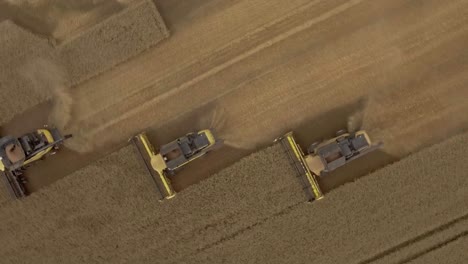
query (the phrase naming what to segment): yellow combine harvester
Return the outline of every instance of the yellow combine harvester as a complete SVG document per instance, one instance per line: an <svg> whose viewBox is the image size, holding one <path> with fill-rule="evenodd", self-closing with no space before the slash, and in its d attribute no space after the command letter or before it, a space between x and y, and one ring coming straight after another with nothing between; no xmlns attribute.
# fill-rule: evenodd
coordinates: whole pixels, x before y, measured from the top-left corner
<svg viewBox="0 0 468 264"><path fill-rule="evenodd" d="M306 156L298 144L297 144L292 132L289 132L283 136L275 140L275 142L280 142L283 146L297 171L308 197L309 201L318 200L323 198L323 194L317 181L317 177L321 177L338 168L381 147L383 143L372 144L368 134L363 130L352 133L349 133L344 130L340 130L334 138L320 142L312 143L308 149L308 153Z"/></svg>
<svg viewBox="0 0 468 264"><path fill-rule="evenodd" d="M179 168L221 146L222 142L214 137L213 132L207 129L196 132L188 133L188 134L160 147L158 153L149 141L145 133L137 134L132 140L136 146L161 196L161 200L173 198L176 194L171 184L169 177L174 175Z"/></svg>
<svg viewBox="0 0 468 264"><path fill-rule="evenodd" d="M31 133L26 134L18 138L8 136L0 138L0 171L7 183L12 194L15 198L21 198L29 194L25 186L26 180L23 173L26 168L36 161L43 159L47 156L55 154L55 152L63 142L65 140L71 137L71 135L62 136L57 129L49 129L43 128Z"/></svg>

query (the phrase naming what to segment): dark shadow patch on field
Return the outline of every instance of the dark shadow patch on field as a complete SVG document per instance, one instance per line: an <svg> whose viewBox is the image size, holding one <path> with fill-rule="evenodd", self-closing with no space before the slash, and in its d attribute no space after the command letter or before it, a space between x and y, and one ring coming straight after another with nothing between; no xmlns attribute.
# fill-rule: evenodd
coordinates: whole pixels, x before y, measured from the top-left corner
<svg viewBox="0 0 468 264"><path fill-rule="evenodd" d="M178 135L182 136L189 132L194 131L210 128L216 130L215 128L209 126L212 124L210 119L214 112L216 111L217 107L215 104L208 104L204 106L195 110L179 116L174 116L174 119L168 122L163 125L155 124L154 126L150 126L145 130L148 134L148 138L155 144L162 144L167 143L175 139L173 135Z"/></svg>
<svg viewBox="0 0 468 264"><path fill-rule="evenodd" d="M236 3L236 1L212 0L195 0L185 1L163 0L152 0L157 7L159 11L164 18L165 23L172 33L177 32L185 27L187 27L199 19L205 19L208 17L218 13L218 11L228 8Z"/></svg>
<svg viewBox="0 0 468 264"><path fill-rule="evenodd" d="M321 185L323 193L326 193L344 184L352 182L373 172L377 170L395 162L399 160L399 159L381 150L378 150L373 153L356 160L319 179L319 184Z"/></svg>
<svg viewBox="0 0 468 264"><path fill-rule="evenodd" d="M355 113L361 110L364 104L364 99L351 104L345 105L319 115L314 118L304 121L301 125L296 128L292 128L297 141L302 146L305 151L309 145L317 141L320 141L334 137L336 132L342 129L347 129L348 119Z"/></svg>
<svg viewBox="0 0 468 264"><path fill-rule="evenodd" d="M48 118L50 113L52 112L53 104L51 100L49 100L44 102L30 108L23 112L16 115L8 122L2 125L2 134L10 135L15 136L21 136L21 135L35 130L44 126L48 124Z"/></svg>

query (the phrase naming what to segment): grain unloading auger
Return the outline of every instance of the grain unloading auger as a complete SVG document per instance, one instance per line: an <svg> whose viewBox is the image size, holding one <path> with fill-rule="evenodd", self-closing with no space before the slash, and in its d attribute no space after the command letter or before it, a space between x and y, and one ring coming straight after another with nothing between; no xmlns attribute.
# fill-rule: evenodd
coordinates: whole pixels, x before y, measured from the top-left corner
<svg viewBox="0 0 468 264"><path fill-rule="evenodd" d="M339 130L334 138L311 144L308 149L308 153L306 156L301 148L297 143L293 135L293 132L289 132L274 141L281 143L297 171L309 200L310 201L322 199L323 195L318 182L317 177L322 177L328 173L356 159L376 150L382 146L382 142L372 144L368 134L362 130L355 132L349 133L344 130Z"/></svg>
<svg viewBox="0 0 468 264"><path fill-rule="evenodd" d="M41 160L50 155L55 154L55 151L58 150L63 141L71 137L71 135L62 136L60 132L55 128L51 129L44 128L24 135L18 138L7 136L0 138L0 171L13 197L18 199L27 196L29 193L25 186L26 180L24 176L24 170L37 161Z"/></svg>
<svg viewBox="0 0 468 264"><path fill-rule="evenodd" d="M179 168L217 148L222 145L222 141L216 138L210 129L190 133L171 142L160 147L158 153L148 139L146 133L141 133L132 138L132 140L136 147L160 195L161 200L173 198L176 194L171 183L170 177L174 175Z"/></svg>

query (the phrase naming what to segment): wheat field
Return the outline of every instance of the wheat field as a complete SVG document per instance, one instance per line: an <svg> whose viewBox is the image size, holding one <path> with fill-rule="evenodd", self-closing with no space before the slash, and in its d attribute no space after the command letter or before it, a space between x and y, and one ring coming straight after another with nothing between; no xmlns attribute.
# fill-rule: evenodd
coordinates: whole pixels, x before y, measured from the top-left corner
<svg viewBox="0 0 468 264"><path fill-rule="evenodd" d="M148 177L132 146L126 147L65 178L50 187L35 193L20 203L10 203L0 208L0 219L4 224L0 230L2 260L8 263L37 261L47 263L59 263L65 260L69 263L151 263L155 261L162 263L264 263L302 263L307 259L314 259L322 263L377 263L385 258L401 260L428 250L446 241L467 231L467 164L460 161L468 139L468 133L422 151L359 180L332 191L322 200L309 204L280 145L273 146L252 155L199 184L185 190L172 200L160 203ZM15 225L23 228L10 228Z"/></svg>
<svg viewBox="0 0 468 264"><path fill-rule="evenodd" d="M47 124L74 135L56 155L39 162L25 172L33 195L20 201L10 201L4 192L0 196L0 263L230 263L465 263L468 257L462 253L467 231L467 172L466 153L468 121L468 52L468 2L463 0L444 1L368 0L192 0L95 0L71 1L46 0L24 1L0 0L0 123L3 134L20 134ZM348 127L365 128L373 140L385 142L383 149L329 176L324 200L309 204L281 146L271 144L275 138L292 129L304 150L312 142L332 137L337 130ZM189 132L210 127L227 145L185 167L172 181L179 192L174 199L160 203L153 185L128 139L144 130L156 148Z"/></svg>

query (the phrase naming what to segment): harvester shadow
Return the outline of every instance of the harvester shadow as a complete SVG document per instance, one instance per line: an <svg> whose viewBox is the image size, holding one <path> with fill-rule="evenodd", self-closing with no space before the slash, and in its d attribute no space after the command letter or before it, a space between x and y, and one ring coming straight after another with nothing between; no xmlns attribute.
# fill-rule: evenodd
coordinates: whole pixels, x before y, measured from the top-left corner
<svg viewBox="0 0 468 264"><path fill-rule="evenodd" d="M312 119L307 120L297 127L291 129L294 133L297 142L305 152L310 144L315 142L334 137L336 132L342 129L347 129L348 121L353 114L364 110L365 106L365 99L361 99L354 103L342 106L320 115ZM369 174L374 171L398 160L397 158L381 150L377 150L368 155L355 160L344 166L339 168L327 175L319 178L318 180L323 192L326 193L342 185L356 180ZM370 136L372 140L372 135L368 135Z"/></svg>

